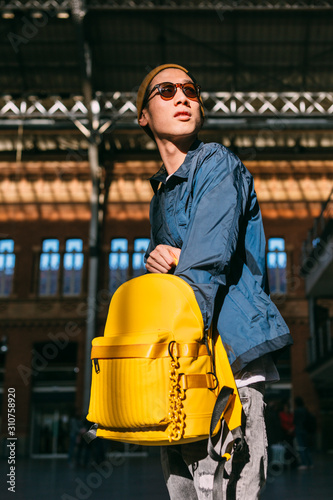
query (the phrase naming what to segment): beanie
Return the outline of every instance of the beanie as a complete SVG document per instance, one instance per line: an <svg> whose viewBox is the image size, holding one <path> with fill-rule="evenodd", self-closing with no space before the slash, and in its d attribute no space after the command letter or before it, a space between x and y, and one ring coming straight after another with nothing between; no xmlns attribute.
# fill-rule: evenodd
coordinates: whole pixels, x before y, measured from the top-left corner
<svg viewBox="0 0 333 500"><path fill-rule="evenodd" d="M196 82L193 77L186 68L176 64L164 64L155 68L151 71L147 75L142 82L139 88L137 95L136 105L137 109L137 116L138 120L140 119L146 95L147 90L150 84L153 79L157 74L165 69L170 68L180 69L189 75L189 76L195 84ZM201 96L199 96L199 101L202 115L204 118L204 113L203 104Z"/></svg>

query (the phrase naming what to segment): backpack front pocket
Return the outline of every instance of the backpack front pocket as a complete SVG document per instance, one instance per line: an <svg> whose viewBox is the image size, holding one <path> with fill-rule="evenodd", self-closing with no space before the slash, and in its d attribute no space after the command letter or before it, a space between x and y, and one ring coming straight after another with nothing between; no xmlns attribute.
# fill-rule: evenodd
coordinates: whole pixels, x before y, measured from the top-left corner
<svg viewBox="0 0 333 500"><path fill-rule="evenodd" d="M93 365L93 372L90 403L88 420L96 422L103 427L114 429L137 428L157 426L165 426L168 422L168 409L169 375L170 363L168 358L149 359L145 358L123 358L119 359L98 359L98 374Z"/></svg>

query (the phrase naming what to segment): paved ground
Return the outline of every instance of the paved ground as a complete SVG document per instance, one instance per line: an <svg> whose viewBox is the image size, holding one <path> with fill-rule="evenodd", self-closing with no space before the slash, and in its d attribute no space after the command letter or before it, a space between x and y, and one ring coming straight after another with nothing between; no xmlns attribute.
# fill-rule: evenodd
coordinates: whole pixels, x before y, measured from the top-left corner
<svg viewBox="0 0 333 500"><path fill-rule="evenodd" d="M159 457L155 455L144 458L134 457L112 458L104 467L97 470L92 467L86 468L70 468L64 459L34 459L18 461L16 471L16 492L12 493L7 490L8 486L6 476L9 467L6 460L0 460L0 498L4 500L98 500L168 500L168 495L164 484L159 462ZM261 500L333 500L333 455L316 454L314 468L303 471L293 470L283 471L278 467L270 477Z"/></svg>
<svg viewBox="0 0 333 500"><path fill-rule="evenodd" d="M310 469L302 470L295 468L288 471L284 471L280 468L274 471L270 467L270 474L264 491L260 500L333 500L333 454L316 454L314 457L314 467Z"/></svg>

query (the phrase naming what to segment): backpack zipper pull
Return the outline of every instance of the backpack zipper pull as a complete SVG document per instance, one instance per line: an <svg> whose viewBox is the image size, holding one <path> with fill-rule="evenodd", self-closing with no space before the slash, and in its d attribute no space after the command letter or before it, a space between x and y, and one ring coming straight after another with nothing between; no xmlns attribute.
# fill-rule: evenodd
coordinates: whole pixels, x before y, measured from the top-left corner
<svg viewBox="0 0 333 500"><path fill-rule="evenodd" d="M96 374L100 373L100 368L98 359L95 358L94 360L93 358L95 370Z"/></svg>

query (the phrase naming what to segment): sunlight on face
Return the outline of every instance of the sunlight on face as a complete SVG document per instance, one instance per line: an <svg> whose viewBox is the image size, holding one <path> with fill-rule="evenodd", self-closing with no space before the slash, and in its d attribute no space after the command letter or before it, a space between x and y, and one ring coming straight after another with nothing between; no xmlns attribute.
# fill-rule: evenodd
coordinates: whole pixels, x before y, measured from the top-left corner
<svg viewBox="0 0 333 500"><path fill-rule="evenodd" d="M199 100L190 99L186 96L181 88L177 88L177 92L171 99L165 100L159 94L158 90L152 92L147 105L143 111L142 116L139 122L141 126L149 126L156 139L175 138L179 139L192 137L195 138L201 128L203 120L201 114ZM186 73L181 70L174 68L167 68L156 75L152 81L149 88L152 89L156 84L165 82L178 83L182 83L193 82Z"/></svg>

